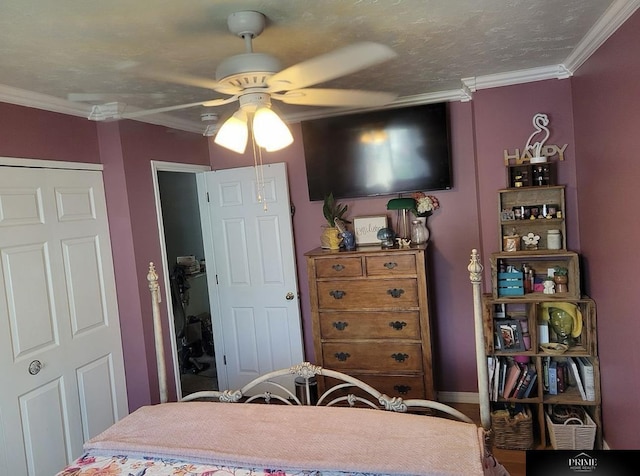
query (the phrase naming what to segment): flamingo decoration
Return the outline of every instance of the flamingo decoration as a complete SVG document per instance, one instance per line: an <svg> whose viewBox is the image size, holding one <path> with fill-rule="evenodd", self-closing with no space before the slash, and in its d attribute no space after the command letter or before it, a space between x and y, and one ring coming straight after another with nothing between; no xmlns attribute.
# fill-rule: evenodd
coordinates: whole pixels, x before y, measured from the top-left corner
<svg viewBox="0 0 640 476"><path fill-rule="evenodd" d="M546 126L550 123L547 114L538 113L534 115L532 122L536 130L530 135L525 147L525 151L532 150L534 158L542 158L542 148L549 137L550 133L549 129ZM532 144L531 142L537 134L541 134L542 139ZM543 131L544 133L542 138Z"/></svg>

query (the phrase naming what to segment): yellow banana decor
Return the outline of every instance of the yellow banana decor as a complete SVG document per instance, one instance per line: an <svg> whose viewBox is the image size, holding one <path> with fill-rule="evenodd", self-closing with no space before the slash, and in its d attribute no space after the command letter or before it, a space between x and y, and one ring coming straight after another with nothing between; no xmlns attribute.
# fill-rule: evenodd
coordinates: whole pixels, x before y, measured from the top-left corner
<svg viewBox="0 0 640 476"><path fill-rule="evenodd" d="M581 335L583 323L582 314L579 306L573 303L565 302L544 302L539 304L539 314L540 318L546 321L550 320L549 311L552 308L560 309L571 316L573 320L573 324L571 332L571 337L576 338Z"/></svg>

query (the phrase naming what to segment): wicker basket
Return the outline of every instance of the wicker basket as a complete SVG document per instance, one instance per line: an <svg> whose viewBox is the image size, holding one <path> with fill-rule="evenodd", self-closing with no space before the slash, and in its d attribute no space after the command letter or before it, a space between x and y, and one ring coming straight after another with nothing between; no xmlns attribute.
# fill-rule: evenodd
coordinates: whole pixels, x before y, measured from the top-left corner
<svg viewBox="0 0 640 476"><path fill-rule="evenodd" d="M498 448L504 449L525 450L533 448L533 439L532 416L530 411L527 407L524 412L513 417L507 414L503 411L494 411L491 415L492 426L494 438L493 445Z"/></svg>
<svg viewBox="0 0 640 476"><path fill-rule="evenodd" d="M551 420L548 415L545 415L547 423L550 439L553 449L560 450L589 450L593 449L597 427L595 423L585 411L585 416L586 424L577 418L570 418L566 420L564 424L554 424ZM567 424L573 422L578 422L581 424Z"/></svg>

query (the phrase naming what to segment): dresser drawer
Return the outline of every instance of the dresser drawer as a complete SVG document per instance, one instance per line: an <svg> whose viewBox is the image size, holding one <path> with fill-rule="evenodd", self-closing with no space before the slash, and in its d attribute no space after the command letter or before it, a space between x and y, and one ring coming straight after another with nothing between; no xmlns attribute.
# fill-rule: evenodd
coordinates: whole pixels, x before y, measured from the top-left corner
<svg viewBox="0 0 640 476"><path fill-rule="evenodd" d="M373 308L380 309L404 309L418 306L417 279L406 278L406 279L372 280L336 280L329 282L317 282L319 309L369 309Z"/></svg>
<svg viewBox="0 0 640 476"><path fill-rule="evenodd" d="M323 367L340 371L347 370L373 370L383 372L406 371L418 372L422 370L422 352L420 343L398 343L385 341L380 343L364 342L322 343Z"/></svg>
<svg viewBox="0 0 640 476"><path fill-rule="evenodd" d="M392 255L376 256L365 256L365 268L368 276L381 276L390 275L388 276L399 275L416 274L416 266L415 255L411 254L402 254Z"/></svg>
<svg viewBox="0 0 640 476"><path fill-rule="evenodd" d="M389 375L363 375L353 371L348 374L361 380L380 392L390 397L400 397L404 399L424 398L425 393L424 380L422 375L409 375L405 376ZM337 390L329 399L330 401L334 395L344 396L348 394L354 394L360 396L368 395L367 393L354 387ZM338 384L337 380L326 377L325 384L327 388Z"/></svg>
<svg viewBox="0 0 640 476"><path fill-rule="evenodd" d="M326 278L357 277L362 276L362 260L358 257L335 257L337 258L325 259L320 259L315 261L316 271L316 277L321 278Z"/></svg>
<svg viewBox="0 0 640 476"><path fill-rule="evenodd" d="M370 312L319 312L321 335L323 339L361 339L365 338L394 339L420 339L419 311L405 312L386 312L372 311Z"/></svg>

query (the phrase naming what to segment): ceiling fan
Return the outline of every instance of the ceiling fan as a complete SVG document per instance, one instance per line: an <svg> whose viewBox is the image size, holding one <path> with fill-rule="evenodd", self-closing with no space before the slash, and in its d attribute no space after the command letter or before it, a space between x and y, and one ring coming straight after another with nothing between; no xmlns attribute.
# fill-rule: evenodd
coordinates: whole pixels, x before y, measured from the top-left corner
<svg viewBox="0 0 640 476"><path fill-rule="evenodd" d="M397 54L386 45L370 42L359 42L313 58L283 69L279 60L272 55L253 52L252 40L261 34L265 27L266 19L262 13L254 11L240 11L230 15L227 20L229 31L244 40L246 52L226 58L217 66L215 80L186 74L149 70L138 70L135 74L154 79L209 89L229 96L205 101L137 111L126 113L113 108L107 114L96 105L88 119L101 120L116 118L132 119L148 115L201 106L210 107L223 105L238 101L240 108L229 120L234 119L237 125L245 128L249 117L254 115L254 134L258 135L255 126L261 111L266 110L271 112L271 100L275 99L287 104L298 105L340 107L373 107L391 103L396 97L395 93L358 90L311 88L307 87L347 75L394 58ZM223 131L226 122L218 132L219 137ZM266 150L277 150L272 147Z"/></svg>

